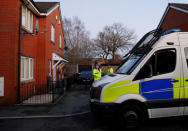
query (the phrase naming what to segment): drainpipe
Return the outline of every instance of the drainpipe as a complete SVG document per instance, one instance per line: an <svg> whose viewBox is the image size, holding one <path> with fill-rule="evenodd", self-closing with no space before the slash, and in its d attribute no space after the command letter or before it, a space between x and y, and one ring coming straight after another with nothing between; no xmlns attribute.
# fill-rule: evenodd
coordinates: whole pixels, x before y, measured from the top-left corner
<svg viewBox="0 0 188 131"><path fill-rule="evenodd" d="M19 22L19 34L18 49L18 86L17 93L18 91L17 101L18 105L20 102L20 82L21 80L20 78L21 74L20 76L21 72L20 74L21 70L20 72L21 64L20 66L21 60L21 34L22 20L22 8L24 4L23 3L20 7L20 11Z"/></svg>
<svg viewBox="0 0 188 131"><path fill-rule="evenodd" d="M25 5L25 6L29 4L28 2L26 5L26 2L25 4L23 0L21 0L22 4L20 5L20 9L19 24L19 33L18 48L18 83L17 87L18 85L17 94L18 92L17 101L18 105L20 102L20 88L21 78L20 80L21 74L20 76L21 72L21 64L20 66L21 60L21 39L22 31L21 33L22 29L21 31L22 25L22 9L24 5Z"/></svg>

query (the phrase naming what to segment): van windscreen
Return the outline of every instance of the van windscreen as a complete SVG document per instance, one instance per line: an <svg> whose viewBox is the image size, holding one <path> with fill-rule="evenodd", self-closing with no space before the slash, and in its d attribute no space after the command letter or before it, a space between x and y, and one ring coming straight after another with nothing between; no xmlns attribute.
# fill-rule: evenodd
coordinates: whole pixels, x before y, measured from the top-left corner
<svg viewBox="0 0 188 131"><path fill-rule="evenodd" d="M128 60L126 61L120 66L116 72L118 74L129 74L129 71L137 64L140 59L141 59L142 55L137 55L139 54L135 55L132 55L128 58L130 59L126 59Z"/></svg>
<svg viewBox="0 0 188 131"><path fill-rule="evenodd" d="M158 29L156 30L151 31L142 37L140 40L126 56L124 57L125 59L119 67L116 72L116 73L121 74L131 74L137 66L141 61L151 50L153 45L159 40L162 35L163 31Z"/></svg>

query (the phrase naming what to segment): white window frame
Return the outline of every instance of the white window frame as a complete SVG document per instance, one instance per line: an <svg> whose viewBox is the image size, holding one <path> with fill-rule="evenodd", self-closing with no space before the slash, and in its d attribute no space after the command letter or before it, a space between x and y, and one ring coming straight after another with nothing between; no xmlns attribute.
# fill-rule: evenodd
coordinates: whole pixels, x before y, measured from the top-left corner
<svg viewBox="0 0 188 131"><path fill-rule="evenodd" d="M54 44L55 42L55 27L52 23L51 25L51 40Z"/></svg>
<svg viewBox="0 0 188 131"><path fill-rule="evenodd" d="M51 76L52 64L52 62L49 58L49 76Z"/></svg>
<svg viewBox="0 0 188 131"><path fill-rule="evenodd" d="M59 38L59 48L62 48L62 37L60 33Z"/></svg>
<svg viewBox="0 0 188 131"><path fill-rule="evenodd" d="M22 9L22 27L28 31L31 32L33 32L33 14L27 7L23 6ZM23 11L25 10L25 20L24 23L26 24L23 24L23 13L24 15Z"/></svg>
<svg viewBox="0 0 188 131"><path fill-rule="evenodd" d="M23 76L19 76L21 77L21 81L30 80L32 80L34 77L34 59L30 57L21 56L21 60L24 60L24 76L22 77ZM25 65L26 67L25 63L25 59L28 59L28 74L26 74L26 68ZM26 75L28 75L28 78L26 78ZM32 62L32 68L31 65L31 60ZM31 71L31 67L32 69L32 74ZM22 67L21 68L22 70ZM22 72L21 73L22 75Z"/></svg>

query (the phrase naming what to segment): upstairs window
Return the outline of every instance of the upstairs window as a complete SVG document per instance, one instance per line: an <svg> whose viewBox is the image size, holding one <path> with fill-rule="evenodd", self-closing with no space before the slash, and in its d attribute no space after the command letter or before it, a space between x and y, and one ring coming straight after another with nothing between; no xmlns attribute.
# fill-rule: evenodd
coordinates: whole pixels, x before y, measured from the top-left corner
<svg viewBox="0 0 188 131"><path fill-rule="evenodd" d="M51 25L51 40L54 44L55 42L55 27L52 23Z"/></svg>
<svg viewBox="0 0 188 131"><path fill-rule="evenodd" d="M21 60L21 80L23 81L24 80L28 80L33 79L33 65L34 64L33 60L34 62L33 58L27 57L23 57L22 55Z"/></svg>
<svg viewBox="0 0 188 131"><path fill-rule="evenodd" d="M60 33L59 38L59 48L62 48L62 37Z"/></svg>
<svg viewBox="0 0 188 131"><path fill-rule="evenodd" d="M22 8L22 27L23 27L29 31L32 32L33 30L33 15L31 11L24 6Z"/></svg>

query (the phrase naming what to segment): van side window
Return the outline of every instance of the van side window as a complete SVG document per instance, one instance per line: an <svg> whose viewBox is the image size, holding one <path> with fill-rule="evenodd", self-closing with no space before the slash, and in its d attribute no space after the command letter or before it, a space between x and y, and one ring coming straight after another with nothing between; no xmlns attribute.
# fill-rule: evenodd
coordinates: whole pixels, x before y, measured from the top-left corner
<svg viewBox="0 0 188 131"><path fill-rule="evenodd" d="M184 50L186 59L187 65L188 67L188 47L185 47Z"/></svg>
<svg viewBox="0 0 188 131"><path fill-rule="evenodd" d="M157 54L157 64L156 62L157 66L156 69L157 69L156 73L157 73L156 75L162 74L169 73L174 71L176 66L176 53L175 49L169 49L171 50L166 50L158 51Z"/></svg>
<svg viewBox="0 0 188 131"><path fill-rule="evenodd" d="M136 76L134 80L138 80L142 79L147 78L158 75L169 73L174 71L176 66L176 50L174 49L162 49L164 50L160 50L154 53L151 57L142 68Z"/></svg>
<svg viewBox="0 0 188 131"><path fill-rule="evenodd" d="M139 72L134 79L135 80L143 79L154 75L155 71L154 73L155 66L156 64L155 63L155 59L156 57L155 56L157 55L153 54L146 64L145 64Z"/></svg>

